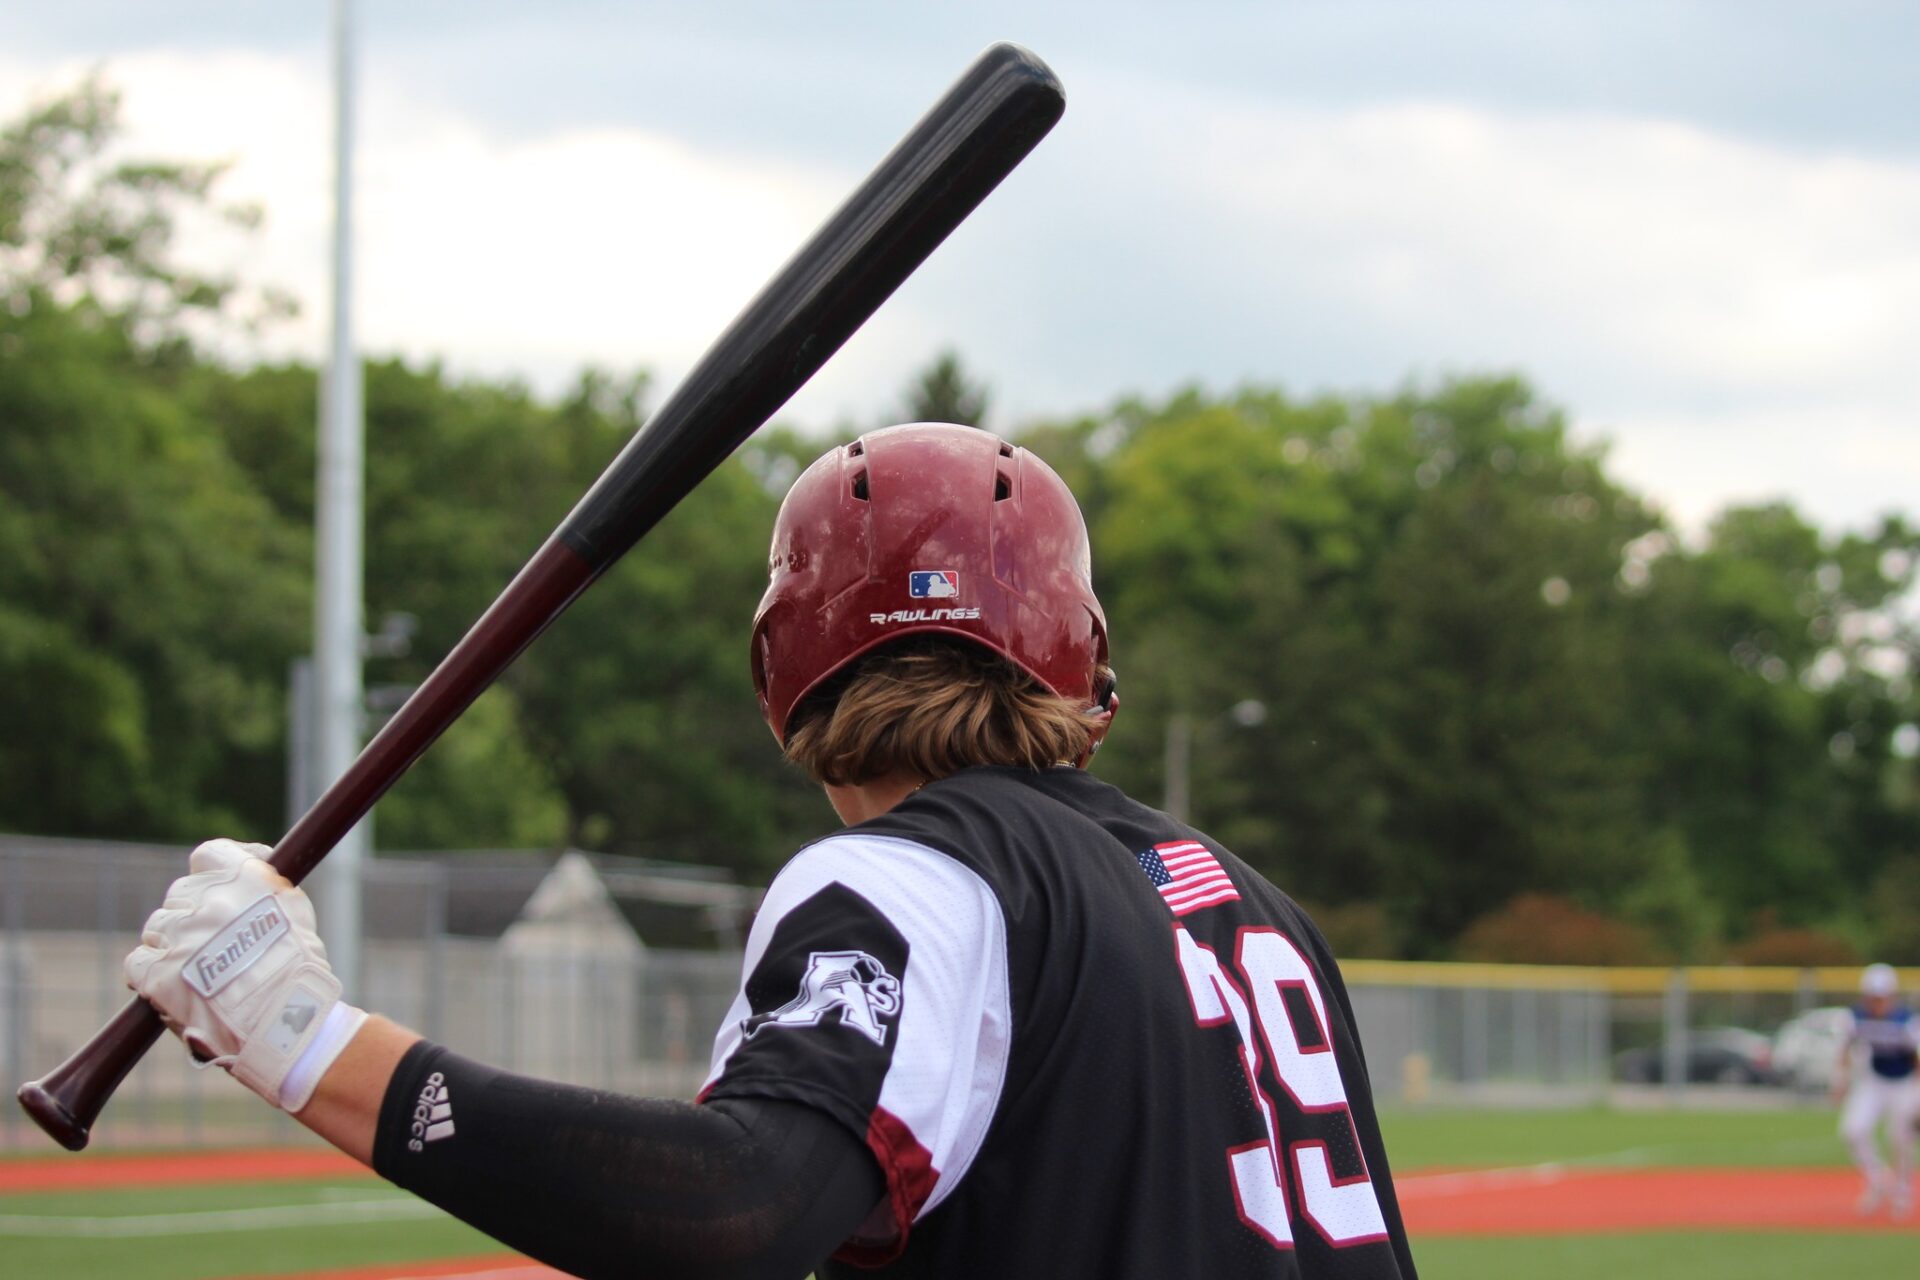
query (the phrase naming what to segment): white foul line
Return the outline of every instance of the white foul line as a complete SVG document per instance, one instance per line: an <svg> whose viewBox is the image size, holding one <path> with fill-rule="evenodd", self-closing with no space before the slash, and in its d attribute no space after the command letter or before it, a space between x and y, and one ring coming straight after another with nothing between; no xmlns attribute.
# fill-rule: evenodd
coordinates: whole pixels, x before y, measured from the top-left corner
<svg viewBox="0 0 1920 1280"><path fill-rule="evenodd" d="M164 1214L110 1216L0 1215L0 1234L13 1236L123 1238L237 1232L307 1225L409 1220L440 1216L441 1209L411 1196L400 1195L371 1199L348 1200L320 1203Z"/></svg>

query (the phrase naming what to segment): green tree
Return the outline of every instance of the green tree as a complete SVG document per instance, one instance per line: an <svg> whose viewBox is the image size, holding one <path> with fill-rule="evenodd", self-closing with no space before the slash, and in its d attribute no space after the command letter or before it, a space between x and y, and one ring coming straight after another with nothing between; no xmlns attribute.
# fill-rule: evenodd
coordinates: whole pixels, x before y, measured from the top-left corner
<svg viewBox="0 0 1920 1280"><path fill-rule="evenodd" d="M1789 925L1812 925L1853 907L1887 859L1914 842L1914 812L1887 784L1911 765L1892 754L1893 732L1907 714L1908 663L1885 608L1910 582L1910 535L1895 521L1871 538L1826 539L1788 506L1729 509L1714 522L1701 551L1656 558L1647 574L1627 659L1633 716L1653 764L1644 796L1648 821L1683 831L1699 874L1734 922L1770 907Z"/></svg>
<svg viewBox="0 0 1920 1280"><path fill-rule="evenodd" d="M257 206L218 203L214 193L226 166L115 157L115 145L122 131L120 96L95 75L68 92L30 108L22 118L0 130L0 288L12 299L37 293L65 306L85 301L112 314L147 344L178 338L181 321L222 314L255 324L288 313L293 305L285 293L270 289L245 290L231 277L195 271L174 256L175 230L183 213L209 213L243 229L257 226L262 215Z"/></svg>
<svg viewBox="0 0 1920 1280"><path fill-rule="evenodd" d="M1623 546L1652 529L1652 518L1605 479L1599 454L1573 448L1558 413L1542 407L1516 382L1458 383L1429 396L1403 398L1385 411L1401 418L1417 443L1416 500L1379 562L1368 604L1379 629L1374 751L1383 762L1390 813L1390 895L1412 938L1435 946L1519 886L1603 902L1637 836L1635 804L1642 771L1620 708L1621 596L1615 582Z"/></svg>
<svg viewBox="0 0 1920 1280"><path fill-rule="evenodd" d="M481 696L378 804L375 835L381 848L401 850L458 850L479 848L550 849L563 848L570 833L567 806L547 764L530 749L515 698L509 689L497 686Z"/></svg>
<svg viewBox="0 0 1920 1280"><path fill-rule="evenodd" d="M1641 865L1635 868L1618 900L1623 920L1642 929L1656 941L1668 960L1690 964L1705 963L1717 958L1724 932L1723 913L1694 868L1683 834L1671 827L1656 832L1644 843Z"/></svg>
<svg viewBox="0 0 1920 1280"><path fill-rule="evenodd" d="M1198 818L1292 890L1332 906L1368 899L1388 902L1404 945L1430 952L1515 888L1531 886L1604 897L1626 853L1640 768L1617 704L1621 547L1655 526L1645 510L1605 480L1599 455L1573 449L1560 416L1515 380L1472 379L1380 400L1295 402L1277 392L1250 390L1220 401L1186 390L1161 407L1124 403L1107 417L1034 432L1028 442L1059 447L1068 468L1102 472L1092 485L1096 567L1123 675L1123 719L1100 766L1133 790L1156 794L1165 719L1176 710L1203 723L1248 697L1269 708L1262 725L1196 738L1193 793Z"/></svg>
<svg viewBox="0 0 1920 1280"><path fill-rule="evenodd" d="M8 732L0 748L0 825L29 830L184 837L216 830L254 830L267 811L252 798L276 792L281 672L303 622L304 534L281 523L223 449L217 434L179 401L178 378L196 360L184 326L246 317L245 300L231 282L188 270L172 256L175 222L190 212L215 211L216 167L113 159L119 100L95 80L0 128L0 491L0 685L8 688Z"/></svg>
<svg viewBox="0 0 1920 1280"><path fill-rule="evenodd" d="M990 400L986 386L970 377L963 368L957 353L950 350L940 353L929 366L915 377L908 388L901 422L942 422L984 427Z"/></svg>
<svg viewBox="0 0 1920 1280"><path fill-rule="evenodd" d="M306 536L276 517L203 420L185 412L122 319L82 300L64 308L38 288L28 288L0 318L0 609L0 682L21 704L0 741L0 826L18 830L185 838L220 831L258 832L277 817L278 772L284 672L306 629Z"/></svg>
<svg viewBox="0 0 1920 1280"><path fill-rule="evenodd" d="M1154 413L1127 406L1086 438L1110 448L1092 507L1096 579L1107 607L1123 694L1121 720L1098 766L1136 793L1157 797L1164 782L1162 752L1168 718L1178 712L1197 725L1192 751L1191 787L1195 816L1302 894L1336 904L1369 892L1382 850L1367 800L1376 782L1361 751L1353 681L1367 676L1350 658L1361 648L1348 573L1356 562L1355 513L1337 470L1310 443L1327 439L1338 416L1330 403L1297 405L1278 395L1252 395L1219 405L1187 392ZM1223 713L1247 699L1261 702L1268 714L1258 727L1240 726ZM1313 777L1322 787L1294 785Z"/></svg>
<svg viewBox="0 0 1920 1280"><path fill-rule="evenodd" d="M1900 964L1920 964L1920 856L1906 855L1888 861L1877 877L1872 889L1870 911L1877 940L1874 958Z"/></svg>

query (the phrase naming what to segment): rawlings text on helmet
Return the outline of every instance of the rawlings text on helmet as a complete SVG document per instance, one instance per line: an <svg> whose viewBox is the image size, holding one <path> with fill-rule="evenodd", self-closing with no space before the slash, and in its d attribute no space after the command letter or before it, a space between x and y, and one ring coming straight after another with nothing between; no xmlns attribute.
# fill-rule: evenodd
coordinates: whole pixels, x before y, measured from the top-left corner
<svg viewBox="0 0 1920 1280"><path fill-rule="evenodd" d="M898 610L884 613L876 612L869 615L871 623L877 625L943 621L947 620L966 621L980 619L980 610L976 607L949 608L944 607L932 609Z"/></svg>

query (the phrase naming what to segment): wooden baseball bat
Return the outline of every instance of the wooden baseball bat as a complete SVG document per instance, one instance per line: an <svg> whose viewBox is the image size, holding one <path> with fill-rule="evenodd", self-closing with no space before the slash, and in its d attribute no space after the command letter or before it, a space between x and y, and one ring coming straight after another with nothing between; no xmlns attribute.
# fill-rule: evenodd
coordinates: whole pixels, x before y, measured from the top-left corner
<svg viewBox="0 0 1920 1280"><path fill-rule="evenodd" d="M995 44L978 59L741 313L445 659L275 848L270 863L295 884L301 881L414 761L566 607L779 409L1052 128L1064 110L1064 92L1051 70L1033 54L1012 44ZM64 1064L18 1090L20 1103L40 1127L70 1151L83 1149L102 1106L165 1028L154 1008L137 996Z"/></svg>

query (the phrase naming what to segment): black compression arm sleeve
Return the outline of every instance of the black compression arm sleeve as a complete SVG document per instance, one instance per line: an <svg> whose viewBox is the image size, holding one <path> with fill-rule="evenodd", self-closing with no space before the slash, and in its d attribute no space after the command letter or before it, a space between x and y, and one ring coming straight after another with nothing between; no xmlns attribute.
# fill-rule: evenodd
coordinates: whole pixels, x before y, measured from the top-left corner
<svg viewBox="0 0 1920 1280"><path fill-rule="evenodd" d="M405 1055L384 1098L373 1159L378 1173L526 1254L581 1277L760 1277L798 1280L855 1232L886 1191L878 1164L858 1138L824 1113L793 1102L732 1098L701 1105L633 1098L510 1075L423 1041Z"/></svg>

